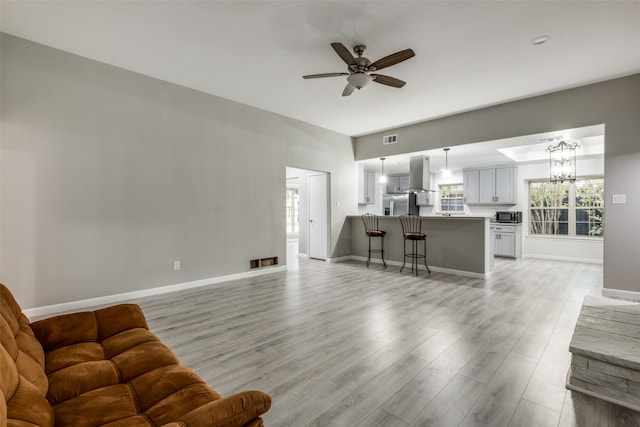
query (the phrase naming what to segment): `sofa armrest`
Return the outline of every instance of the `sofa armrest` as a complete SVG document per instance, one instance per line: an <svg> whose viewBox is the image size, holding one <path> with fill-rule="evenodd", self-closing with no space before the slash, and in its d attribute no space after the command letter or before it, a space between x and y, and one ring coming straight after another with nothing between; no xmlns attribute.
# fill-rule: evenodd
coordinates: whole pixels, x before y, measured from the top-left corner
<svg viewBox="0 0 640 427"><path fill-rule="evenodd" d="M36 337L46 351L60 347L83 342L96 342L123 331L134 328L148 328L143 312L139 306L132 304L122 304L90 312L80 312L56 316L37 321L30 325Z"/></svg>
<svg viewBox="0 0 640 427"><path fill-rule="evenodd" d="M268 411L271 405L271 397L262 391L244 391L211 402L196 409L186 414L174 423L165 424L163 427L183 426L190 427L201 427L205 426L226 427L239 427L244 426L261 415Z"/></svg>

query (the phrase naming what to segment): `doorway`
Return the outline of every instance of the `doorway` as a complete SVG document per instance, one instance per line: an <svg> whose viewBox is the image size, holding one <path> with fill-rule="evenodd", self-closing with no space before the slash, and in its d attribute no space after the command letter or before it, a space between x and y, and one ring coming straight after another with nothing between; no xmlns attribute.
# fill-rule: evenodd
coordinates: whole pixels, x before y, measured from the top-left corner
<svg viewBox="0 0 640 427"><path fill-rule="evenodd" d="M316 259L326 260L328 256L330 230L329 191L329 173L296 168L286 167L286 219L285 223L286 233L287 264L289 267L297 265L299 256Z"/></svg>

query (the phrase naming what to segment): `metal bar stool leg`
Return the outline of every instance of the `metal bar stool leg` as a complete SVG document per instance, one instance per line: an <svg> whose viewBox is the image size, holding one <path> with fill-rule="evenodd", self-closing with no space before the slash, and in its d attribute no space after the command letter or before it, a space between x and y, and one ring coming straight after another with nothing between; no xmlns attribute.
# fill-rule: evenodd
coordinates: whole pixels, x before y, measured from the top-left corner
<svg viewBox="0 0 640 427"><path fill-rule="evenodd" d="M418 260L418 255L417 251L418 241L416 240L414 240L414 247L413 251L414 255L413 256L413 260L412 260L415 267L415 271L416 277L418 274L418 263L417 258ZM412 270L413 272L413 267Z"/></svg>
<svg viewBox="0 0 640 427"><path fill-rule="evenodd" d="M406 261L406 239L403 239L403 264L400 271L401 273L405 265Z"/></svg>
<svg viewBox="0 0 640 427"><path fill-rule="evenodd" d="M384 259L384 236L385 235L381 236L381 258L385 269L387 268L386 263Z"/></svg>
<svg viewBox="0 0 640 427"><path fill-rule="evenodd" d="M431 272L427 264L426 255L427 251L426 242L426 238L424 241L424 258L425 266L429 274L431 273Z"/></svg>
<svg viewBox="0 0 640 427"><path fill-rule="evenodd" d="M371 256L371 236L368 236L368 256L366 264L367 267L369 267Z"/></svg>

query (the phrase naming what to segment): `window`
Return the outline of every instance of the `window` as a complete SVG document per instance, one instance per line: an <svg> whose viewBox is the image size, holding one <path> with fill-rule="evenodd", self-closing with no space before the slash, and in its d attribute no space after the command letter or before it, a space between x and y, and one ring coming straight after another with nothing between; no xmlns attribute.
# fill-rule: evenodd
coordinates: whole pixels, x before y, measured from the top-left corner
<svg viewBox="0 0 640 427"><path fill-rule="evenodd" d="M440 208L441 212L464 212L463 184L450 184L448 185L439 185L440 193Z"/></svg>
<svg viewBox="0 0 640 427"><path fill-rule="evenodd" d="M576 207L576 235L585 236L603 236L604 194L604 179L590 179L576 182L576 193L575 197Z"/></svg>
<svg viewBox="0 0 640 427"><path fill-rule="evenodd" d="M533 235L597 236L603 236L604 190L604 178L592 178L590 179L580 179L573 183L530 182L529 187L529 233Z"/></svg>

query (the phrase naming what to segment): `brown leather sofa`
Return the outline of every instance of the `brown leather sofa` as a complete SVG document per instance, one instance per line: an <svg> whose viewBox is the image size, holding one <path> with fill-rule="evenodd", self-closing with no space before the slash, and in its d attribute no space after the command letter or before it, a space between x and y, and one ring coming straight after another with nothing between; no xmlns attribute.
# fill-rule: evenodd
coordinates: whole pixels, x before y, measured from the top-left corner
<svg viewBox="0 0 640 427"><path fill-rule="evenodd" d="M208 386L193 372L180 364L175 355L150 331L141 309L137 305L124 304L90 312L82 312L58 316L30 323L8 289L0 283L0 426L69 426L78 427L89 426L130 427L153 426L178 427L192 426L255 427L264 426L260 416L270 408L271 398L261 391L245 391L223 398Z"/></svg>

